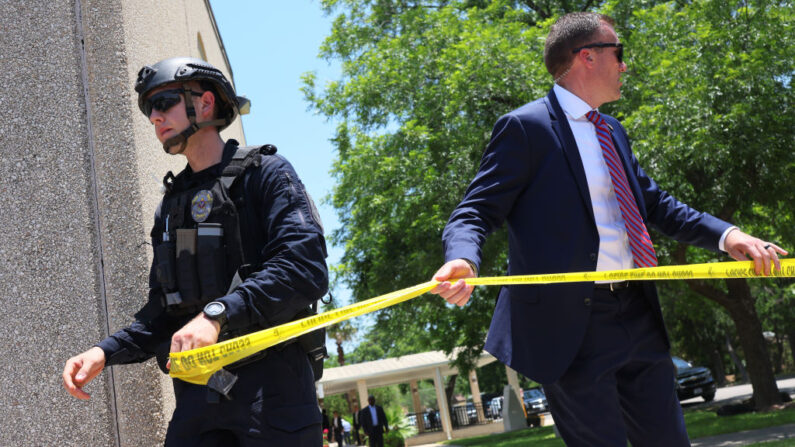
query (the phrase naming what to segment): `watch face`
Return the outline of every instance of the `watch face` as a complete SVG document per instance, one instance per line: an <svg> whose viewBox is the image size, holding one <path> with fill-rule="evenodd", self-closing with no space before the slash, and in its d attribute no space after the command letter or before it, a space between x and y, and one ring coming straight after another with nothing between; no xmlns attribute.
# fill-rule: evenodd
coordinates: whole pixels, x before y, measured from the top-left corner
<svg viewBox="0 0 795 447"><path fill-rule="evenodd" d="M205 306L204 311L209 317L216 317L223 314L225 307L222 303L218 302L211 302Z"/></svg>

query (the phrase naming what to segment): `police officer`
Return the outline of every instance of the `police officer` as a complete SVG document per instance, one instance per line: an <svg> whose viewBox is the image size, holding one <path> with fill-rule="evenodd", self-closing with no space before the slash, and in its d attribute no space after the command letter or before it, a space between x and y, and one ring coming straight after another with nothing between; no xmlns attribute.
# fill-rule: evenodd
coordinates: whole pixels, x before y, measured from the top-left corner
<svg viewBox="0 0 795 447"><path fill-rule="evenodd" d="M219 134L247 105L245 98L237 97L231 84L218 69L199 59L180 57L167 59L141 69L135 86L140 109L153 125L166 153L185 155L188 165L177 176L169 173L164 181L166 193L155 216L152 241L155 254L150 276L150 297L131 325L102 340L99 344L67 361L63 373L64 386L75 398L90 399L83 387L109 365L141 362L155 356L164 372L168 370L168 353L189 350L306 316L307 309L326 293L328 284L325 242L316 209L291 165L270 146L240 149L234 140L223 141ZM174 380L176 406L166 437L166 446L221 445L257 446L262 445L321 446L321 418L314 387L313 366L304 343L289 342L224 368L205 386Z"/></svg>

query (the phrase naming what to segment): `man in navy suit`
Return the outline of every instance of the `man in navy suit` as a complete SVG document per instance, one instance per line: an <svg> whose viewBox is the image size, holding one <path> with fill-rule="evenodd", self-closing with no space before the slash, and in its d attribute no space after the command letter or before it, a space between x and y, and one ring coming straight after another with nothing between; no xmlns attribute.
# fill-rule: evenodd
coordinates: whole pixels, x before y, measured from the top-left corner
<svg viewBox="0 0 795 447"><path fill-rule="evenodd" d="M365 433L368 437L370 447L383 447L384 443L383 436L385 432L389 432L388 422L384 411L382 407L375 404L375 397L371 395L368 398L368 406L364 408L360 411L360 421Z"/></svg>
<svg viewBox="0 0 795 447"><path fill-rule="evenodd" d="M715 251L722 250L738 260L753 258L757 273L770 274L771 260L780 269L777 253L787 253L775 245L746 234L730 224L677 201L646 175L631 151L626 131L615 118L597 113L597 107L620 98L621 75L626 69L622 47L609 17L593 13L572 13L561 17L551 29L545 45L545 62L556 83L548 95L503 116L496 123L478 172L449 221L443 234L446 262L433 277L442 282L433 292L462 307L468 300L474 287L456 279L476 276L481 259L481 247L487 235L506 221L509 235L509 275L628 269L657 265L647 226L679 241ZM544 385L552 414L568 446L627 446L684 446L689 444L681 409L673 387L675 376L655 286L652 282L577 283L504 287L500 292L484 349L514 369Z"/></svg>

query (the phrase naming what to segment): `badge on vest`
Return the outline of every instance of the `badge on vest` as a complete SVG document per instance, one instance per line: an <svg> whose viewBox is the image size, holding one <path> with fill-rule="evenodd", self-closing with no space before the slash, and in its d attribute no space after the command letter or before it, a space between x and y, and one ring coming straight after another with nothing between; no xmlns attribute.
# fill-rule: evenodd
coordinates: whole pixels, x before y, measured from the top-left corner
<svg viewBox="0 0 795 447"><path fill-rule="evenodd" d="M191 215L195 222L200 223L206 220L212 208L213 198L211 191L207 190L199 190L194 196L191 203Z"/></svg>

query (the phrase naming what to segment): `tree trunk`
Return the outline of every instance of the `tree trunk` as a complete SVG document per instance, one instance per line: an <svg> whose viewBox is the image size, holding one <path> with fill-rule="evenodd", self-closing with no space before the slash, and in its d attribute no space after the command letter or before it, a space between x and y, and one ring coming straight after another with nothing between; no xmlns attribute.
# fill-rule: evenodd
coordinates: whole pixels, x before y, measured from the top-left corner
<svg viewBox="0 0 795 447"><path fill-rule="evenodd" d="M445 395L448 403L448 407L452 412L452 399L455 388L456 381L458 376L457 374L452 374L454 375L449 376L447 384L445 388Z"/></svg>
<svg viewBox="0 0 795 447"><path fill-rule="evenodd" d="M789 343L790 348L793 361L795 364L795 330L789 332L787 336Z"/></svg>
<svg viewBox="0 0 795 447"><path fill-rule="evenodd" d="M345 365L345 356L344 351L341 340L338 339L336 342L337 346L338 359L338 363L341 367Z"/></svg>
<svg viewBox="0 0 795 447"><path fill-rule="evenodd" d="M762 328L755 307L754 300L751 295L747 280L743 279L728 279L727 283L729 291L729 299L726 307L737 329L741 345L745 356L748 373L753 389L753 405L758 410L765 409L782 402L770 361L765 340L762 334Z"/></svg>
<svg viewBox="0 0 795 447"><path fill-rule="evenodd" d="M737 355L731 343L730 336L729 338L728 332L725 336L726 347L735 366L735 377L738 373L741 378L735 378L736 381L741 380L744 382L749 382L748 374L742 362Z"/></svg>
<svg viewBox="0 0 795 447"><path fill-rule="evenodd" d="M719 344L716 344L715 348L711 352L712 361L714 377L716 381L717 386L721 387L725 386L726 382L725 368L723 362Z"/></svg>
<svg viewBox="0 0 795 447"><path fill-rule="evenodd" d="M774 326L775 336L775 346L776 348L774 356L775 360L773 366L775 374L781 374L783 367L784 345L784 337L779 333L778 328Z"/></svg>

